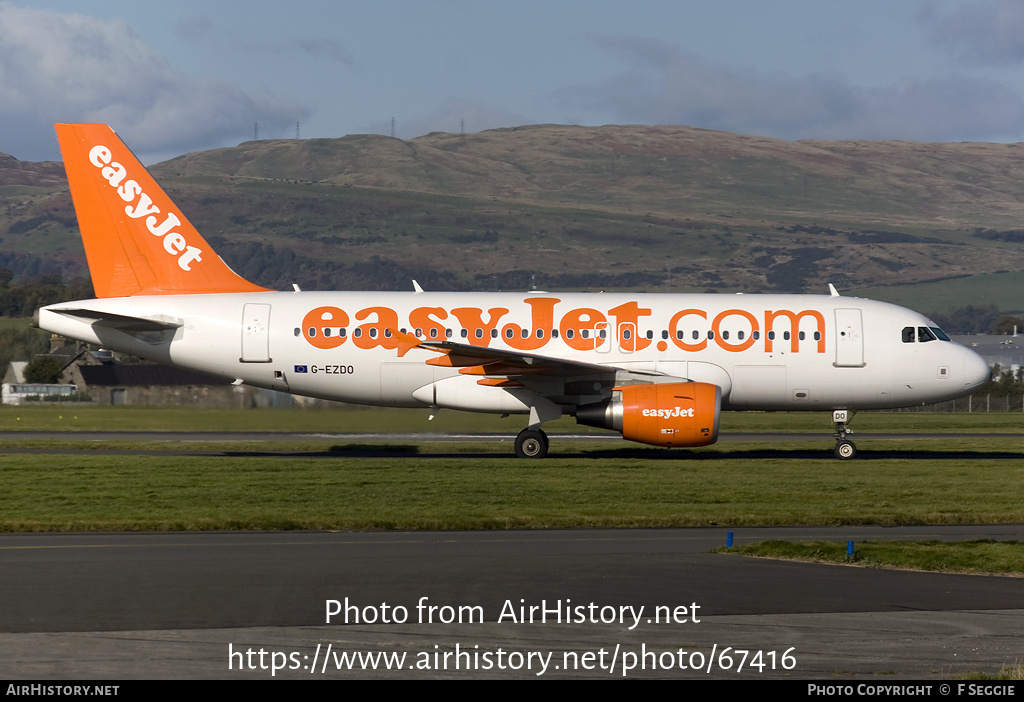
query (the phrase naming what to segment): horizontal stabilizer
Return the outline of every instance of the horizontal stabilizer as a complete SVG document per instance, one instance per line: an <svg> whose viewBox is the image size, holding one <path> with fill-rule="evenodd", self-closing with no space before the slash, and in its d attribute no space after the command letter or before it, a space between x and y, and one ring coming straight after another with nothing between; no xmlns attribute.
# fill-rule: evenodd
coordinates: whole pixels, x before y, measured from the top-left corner
<svg viewBox="0 0 1024 702"><path fill-rule="evenodd" d="M53 309L55 313L90 321L98 325L127 332L140 332L172 330L183 326L183 321L162 317L153 318L143 317L135 317L88 309Z"/></svg>

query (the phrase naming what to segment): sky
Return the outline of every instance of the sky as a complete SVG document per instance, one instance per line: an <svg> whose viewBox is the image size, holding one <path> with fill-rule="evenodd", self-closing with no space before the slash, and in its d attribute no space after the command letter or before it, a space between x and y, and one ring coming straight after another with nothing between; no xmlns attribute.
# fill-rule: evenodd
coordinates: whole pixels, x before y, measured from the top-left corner
<svg viewBox="0 0 1024 702"><path fill-rule="evenodd" d="M111 125L143 160L150 163L192 151L228 146L259 138L316 138L372 133L410 138L434 131L469 132L528 124L675 124L795 140L806 138L1024 142L1024 0L537 0L207 0L0 0L0 151L22 160L59 160L53 122L104 122Z"/></svg>

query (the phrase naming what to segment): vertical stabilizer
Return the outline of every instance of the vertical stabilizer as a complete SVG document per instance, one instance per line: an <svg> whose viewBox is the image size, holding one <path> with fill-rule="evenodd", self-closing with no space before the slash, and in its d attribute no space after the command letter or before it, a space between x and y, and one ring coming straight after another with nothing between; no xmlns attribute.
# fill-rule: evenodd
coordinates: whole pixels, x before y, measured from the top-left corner
<svg viewBox="0 0 1024 702"><path fill-rule="evenodd" d="M99 298L141 295L224 293L266 291L235 274L221 259L164 192L132 153L108 126L101 124L56 124L56 129L95 291Z"/></svg>

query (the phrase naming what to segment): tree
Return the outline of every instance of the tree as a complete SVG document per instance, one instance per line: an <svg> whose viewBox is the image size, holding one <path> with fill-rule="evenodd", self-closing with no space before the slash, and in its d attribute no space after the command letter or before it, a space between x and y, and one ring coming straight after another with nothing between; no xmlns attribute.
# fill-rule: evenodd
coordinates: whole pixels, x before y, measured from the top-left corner
<svg viewBox="0 0 1024 702"><path fill-rule="evenodd" d="M1013 334L1016 329L1019 332L1024 332L1024 319L1010 315L1001 315L995 322L992 329L992 333L998 335L1008 335Z"/></svg>
<svg viewBox="0 0 1024 702"><path fill-rule="evenodd" d="M25 369L25 381L28 383L42 383L49 384L59 382L62 369L62 363L54 357L48 356L39 356L29 363Z"/></svg>

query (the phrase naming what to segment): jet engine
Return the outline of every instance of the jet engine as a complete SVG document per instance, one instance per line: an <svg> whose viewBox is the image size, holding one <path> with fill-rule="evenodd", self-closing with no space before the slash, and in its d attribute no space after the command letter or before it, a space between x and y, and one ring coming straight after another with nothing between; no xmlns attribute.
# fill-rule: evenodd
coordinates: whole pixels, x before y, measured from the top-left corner
<svg viewBox="0 0 1024 702"><path fill-rule="evenodd" d="M611 399L602 402L578 406L576 414L576 423L619 431L625 439L657 446L691 447L709 445L717 440L722 392L717 385L699 382L677 383L632 385L614 388Z"/></svg>

